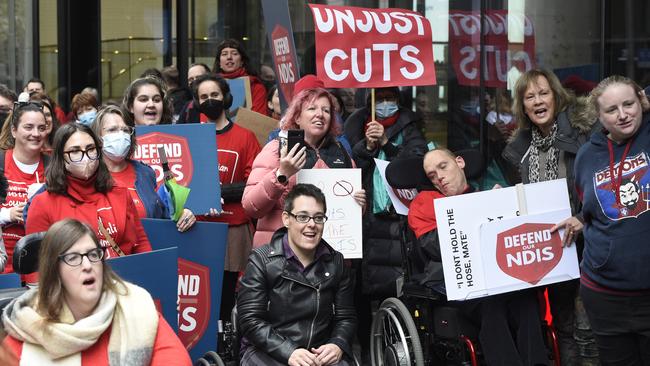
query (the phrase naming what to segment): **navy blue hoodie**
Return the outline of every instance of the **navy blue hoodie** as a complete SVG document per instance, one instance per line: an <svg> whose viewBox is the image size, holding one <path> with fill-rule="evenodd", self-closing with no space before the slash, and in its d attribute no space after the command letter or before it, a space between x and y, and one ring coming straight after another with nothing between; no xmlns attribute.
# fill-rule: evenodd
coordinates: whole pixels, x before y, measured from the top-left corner
<svg viewBox="0 0 650 366"><path fill-rule="evenodd" d="M585 219L584 237L585 245L581 267L584 274L600 285L608 288L620 290L650 290L650 149L650 114L645 114L641 125L634 138L624 162L621 184L618 192L621 204L617 203L612 183L619 181L611 179L609 162L608 139L604 131L594 133L589 141L579 150L575 163L576 186L583 199L582 213ZM614 156L614 175L618 177L619 167L627 142L620 144L612 141Z"/></svg>

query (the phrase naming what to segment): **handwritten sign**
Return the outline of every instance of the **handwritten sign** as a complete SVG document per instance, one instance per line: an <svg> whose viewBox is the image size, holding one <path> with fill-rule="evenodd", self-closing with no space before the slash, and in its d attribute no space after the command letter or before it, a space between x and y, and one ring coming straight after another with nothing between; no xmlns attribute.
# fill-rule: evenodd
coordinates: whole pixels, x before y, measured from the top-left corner
<svg viewBox="0 0 650 366"><path fill-rule="evenodd" d="M551 233L550 228L555 224L571 216L566 179L546 182L524 185L522 195L518 195L516 187L512 187L436 199L434 204L439 236L447 296L451 300L463 300L507 292L564 281L580 277L575 246L561 248L562 231ZM520 204L526 200L527 215L520 215Z"/></svg>
<svg viewBox="0 0 650 366"><path fill-rule="evenodd" d="M297 183L312 183L322 190L326 197L328 219L324 228L323 239L335 249L343 254L346 259L362 258L362 209L353 198L353 193L361 189L361 169L302 169L297 174Z"/></svg>

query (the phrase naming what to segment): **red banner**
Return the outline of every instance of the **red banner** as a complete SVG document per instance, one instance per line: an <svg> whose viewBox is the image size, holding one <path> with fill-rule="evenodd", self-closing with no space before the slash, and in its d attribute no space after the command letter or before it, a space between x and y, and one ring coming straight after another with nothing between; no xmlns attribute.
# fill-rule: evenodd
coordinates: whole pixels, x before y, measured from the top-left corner
<svg viewBox="0 0 650 366"><path fill-rule="evenodd" d="M429 21L419 13L403 9L377 9L309 4L313 14L315 29L317 74L327 87L345 88L350 87L374 87L432 85L436 83L433 54L432 33Z"/></svg>
<svg viewBox="0 0 650 366"><path fill-rule="evenodd" d="M485 37L486 63L483 70L486 87L507 88L508 73L513 67L518 70L517 75L531 69L535 66L535 40L532 22L526 17L520 18L523 23L524 37L524 43L509 43L508 36L508 10L489 10L484 16L483 33ZM479 86L480 82L481 36L481 18L479 12L452 10L449 15L449 44L452 64L460 85L473 86Z"/></svg>

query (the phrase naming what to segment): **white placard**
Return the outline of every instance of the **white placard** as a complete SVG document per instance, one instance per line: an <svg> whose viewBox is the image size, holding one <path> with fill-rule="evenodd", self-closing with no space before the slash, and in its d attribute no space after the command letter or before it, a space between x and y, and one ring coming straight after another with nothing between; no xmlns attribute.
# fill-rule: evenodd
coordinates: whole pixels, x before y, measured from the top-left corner
<svg viewBox="0 0 650 366"><path fill-rule="evenodd" d="M391 201L396 212L401 215L408 215L410 202L417 196L417 189L414 188L410 189L395 189L390 186L386 178L385 172L389 162L387 161L375 158L375 164L379 171Z"/></svg>
<svg viewBox="0 0 650 366"><path fill-rule="evenodd" d="M362 209L353 198L353 193L361 189L361 169L301 169L297 174L297 183L312 183L322 190L326 197L328 219L324 228L323 238L335 249L343 254L346 259L362 258Z"/></svg>
<svg viewBox="0 0 650 366"><path fill-rule="evenodd" d="M562 231L550 236L548 229L554 224L571 216L566 179L523 185L528 214L520 217L516 188L512 187L442 198L434 201L447 295L449 300L463 300L568 280L579 276L575 245L560 250L556 247L558 238L564 235ZM528 224L523 232L511 232L523 224ZM497 246L497 235L502 233L501 246Z"/></svg>

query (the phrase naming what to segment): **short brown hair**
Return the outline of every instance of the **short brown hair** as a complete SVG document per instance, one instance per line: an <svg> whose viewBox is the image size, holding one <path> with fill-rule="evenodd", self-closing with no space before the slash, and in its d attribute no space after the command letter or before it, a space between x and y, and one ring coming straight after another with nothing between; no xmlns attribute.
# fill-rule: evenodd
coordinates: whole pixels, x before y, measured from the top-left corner
<svg viewBox="0 0 650 366"><path fill-rule="evenodd" d="M91 93L85 92L76 94L72 99L71 104L71 110L74 114L74 115L78 117L77 111L82 108L86 106L91 106L97 109L98 105L97 97Z"/></svg>
<svg viewBox="0 0 650 366"><path fill-rule="evenodd" d="M64 253L78 241L85 236L89 236L95 244L97 248L101 248L99 241L92 228L87 224L75 219L68 218L54 223L49 229L45 235L39 249L39 285L37 295L37 311L48 321L56 322L60 320L61 311L63 307L64 295L63 286L59 272L59 256ZM122 280L111 268L108 264L102 261L103 282L102 291L109 290L120 293L127 291Z"/></svg>

